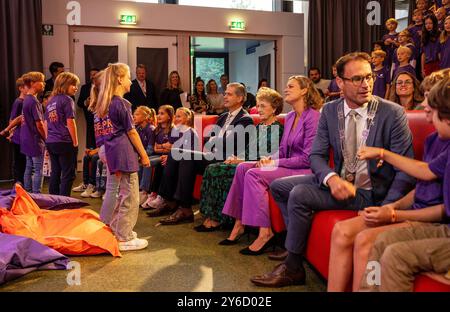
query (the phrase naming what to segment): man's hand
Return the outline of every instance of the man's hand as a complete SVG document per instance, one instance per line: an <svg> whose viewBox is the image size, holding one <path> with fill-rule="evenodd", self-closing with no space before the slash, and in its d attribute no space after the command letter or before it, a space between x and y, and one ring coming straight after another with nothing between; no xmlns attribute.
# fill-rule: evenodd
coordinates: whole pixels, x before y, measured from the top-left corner
<svg viewBox="0 0 450 312"><path fill-rule="evenodd" d="M354 185L342 179L338 176L334 174L327 182L329 187L331 191L332 196L337 200L339 201L348 200L346 199L352 198L356 196L356 189Z"/></svg>
<svg viewBox="0 0 450 312"><path fill-rule="evenodd" d="M376 227L392 223L392 219L393 211L395 210L395 206L392 204L388 204L383 206L377 207L368 207L364 209L361 213L364 219L365 223L368 227Z"/></svg>

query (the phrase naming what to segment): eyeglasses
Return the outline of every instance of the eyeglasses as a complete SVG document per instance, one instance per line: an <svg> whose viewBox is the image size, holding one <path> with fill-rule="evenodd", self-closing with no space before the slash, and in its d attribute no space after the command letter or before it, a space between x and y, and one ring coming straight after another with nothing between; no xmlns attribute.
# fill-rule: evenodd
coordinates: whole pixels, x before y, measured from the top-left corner
<svg viewBox="0 0 450 312"><path fill-rule="evenodd" d="M363 81L371 82L374 78L375 77L372 73L365 76L354 76L350 78L348 78L342 77L343 80L351 81L355 87L360 87L358 86L362 85Z"/></svg>
<svg viewBox="0 0 450 312"><path fill-rule="evenodd" d="M408 85L412 85L413 83L413 81L411 80L407 80L403 81L401 80L397 80L396 83L397 86L406 85L404 86Z"/></svg>

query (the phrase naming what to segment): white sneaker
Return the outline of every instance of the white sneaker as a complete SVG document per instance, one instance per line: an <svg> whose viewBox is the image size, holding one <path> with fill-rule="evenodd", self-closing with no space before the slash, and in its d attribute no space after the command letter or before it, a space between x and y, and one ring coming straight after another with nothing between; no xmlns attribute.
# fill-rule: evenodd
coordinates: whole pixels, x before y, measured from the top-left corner
<svg viewBox="0 0 450 312"><path fill-rule="evenodd" d="M73 188L72 191L75 192L84 192L86 190L87 186L86 184L82 183L78 186Z"/></svg>
<svg viewBox="0 0 450 312"><path fill-rule="evenodd" d="M91 184L89 184L86 189L80 196L84 198L87 198L91 197L91 194L94 193L95 186Z"/></svg>
<svg viewBox="0 0 450 312"><path fill-rule="evenodd" d="M105 194L102 195L102 200L105 200Z"/></svg>
<svg viewBox="0 0 450 312"><path fill-rule="evenodd" d="M150 206L148 204L157 198L157 197L156 193L153 193L149 195L148 196L145 202L142 204L141 205L142 208L150 208Z"/></svg>
<svg viewBox="0 0 450 312"><path fill-rule="evenodd" d="M147 203L148 206L155 209L159 209L163 208L166 204L166 201L162 197L158 195L153 201Z"/></svg>
<svg viewBox="0 0 450 312"><path fill-rule="evenodd" d="M145 192L140 192L139 195L139 204L140 206L144 204L148 198L148 194Z"/></svg>
<svg viewBox="0 0 450 312"><path fill-rule="evenodd" d="M140 239L136 237L136 238L126 242L119 242L119 250L122 251L129 251L145 249L148 245L148 241L144 239Z"/></svg>
<svg viewBox="0 0 450 312"><path fill-rule="evenodd" d="M132 234L134 239L137 238L137 233L134 231L132 231Z"/></svg>
<svg viewBox="0 0 450 312"><path fill-rule="evenodd" d="M94 192L89 196L92 198L101 198L103 194L103 193L102 191L98 191L98 190Z"/></svg>

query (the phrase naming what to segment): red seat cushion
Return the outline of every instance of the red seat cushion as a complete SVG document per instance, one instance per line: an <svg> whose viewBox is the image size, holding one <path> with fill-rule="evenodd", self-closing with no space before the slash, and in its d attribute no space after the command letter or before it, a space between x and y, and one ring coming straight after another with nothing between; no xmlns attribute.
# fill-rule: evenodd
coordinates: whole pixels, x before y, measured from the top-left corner
<svg viewBox="0 0 450 312"><path fill-rule="evenodd" d="M313 220L307 244L306 257L309 263L313 265L324 278L328 278L328 271L332 231L334 226L337 222L357 216L357 212L344 210L334 210L332 211L328 211L318 212L314 214Z"/></svg>
<svg viewBox="0 0 450 312"><path fill-rule="evenodd" d="M449 284L445 284L435 280L426 275L421 274L416 277L414 285L414 292L450 292L450 286Z"/></svg>
<svg viewBox="0 0 450 312"><path fill-rule="evenodd" d="M434 126L426 121L425 114L423 111L407 111L407 117L409 126L413 135L413 147L415 159L419 160L423 160L424 144L425 140L427 136L428 136L435 131Z"/></svg>

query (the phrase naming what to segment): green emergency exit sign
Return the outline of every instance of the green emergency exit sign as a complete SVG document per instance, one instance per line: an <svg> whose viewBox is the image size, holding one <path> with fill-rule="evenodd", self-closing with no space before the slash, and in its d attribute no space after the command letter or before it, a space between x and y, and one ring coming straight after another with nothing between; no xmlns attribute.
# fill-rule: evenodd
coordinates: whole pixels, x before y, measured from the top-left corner
<svg viewBox="0 0 450 312"><path fill-rule="evenodd" d="M125 25L136 25L137 23L137 19L136 15L121 15L120 18L120 24Z"/></svg>
<svg viewBox="0 0 450 312"><path fill-rule="evenodd" d="M244 31L246 29L246 25L244 21L240 21L236 20L235 21L231 21L229 26L230 28L230 30L240 31Z"/></svg>

